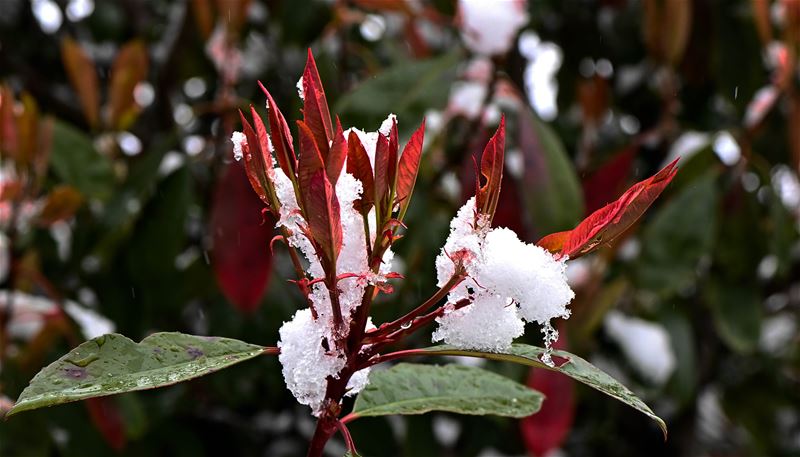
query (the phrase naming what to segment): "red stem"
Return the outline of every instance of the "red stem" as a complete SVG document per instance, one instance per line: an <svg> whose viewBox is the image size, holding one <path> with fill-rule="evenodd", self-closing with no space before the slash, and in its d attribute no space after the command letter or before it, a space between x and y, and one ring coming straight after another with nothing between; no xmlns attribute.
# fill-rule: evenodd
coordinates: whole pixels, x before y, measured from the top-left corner
<svg viewBox="0 0 800 457"><path fill-rule="evenodd" d="M262 351L263 356L264 355L276 355L280 354L280 348L278 347L264 347Z"/></svg>
<svg viewBox="0 0 800 457"><path fill-rule="evenodd" d="M367 360L359 365L358 369L362 369L385 361L381 355L374 357L381 349L395 342L407 334L413 333L434 320L444 314L445 308L441 307L432 312L423 316L415 318L411 325L407 328L398 330L384 337L381 341L376 343L371 346L365 355ZM453 310L459 309L472 303L469 299L462 299L453 305Z"/></svg>
<svg viewBox="0 0 800 457"><path fill-rule="evenodd" d="M464 279L463 275L454 274L447 283L438 290L428 299L423 303L405 315L389 323L384 324L378 329L366 333L364 343L369 344L373 342L382 340L385 336L402 328L403 324L410 322L438 303L440 300L444 299L449 292Z"/></svg>
<svg viewBox="0 0 800 457"><path fill-rule="evenodd" d="M355 445L355 444L349 431L345 424L342 420L337 420L336 425L343 437L345 441L347 448L353 455L357 455L357 451Z"/></svg>

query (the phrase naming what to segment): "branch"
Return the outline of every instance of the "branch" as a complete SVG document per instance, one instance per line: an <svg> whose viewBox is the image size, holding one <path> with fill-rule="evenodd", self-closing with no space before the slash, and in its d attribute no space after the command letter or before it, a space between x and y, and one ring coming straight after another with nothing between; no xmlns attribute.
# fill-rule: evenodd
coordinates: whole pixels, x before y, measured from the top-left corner
<svg viewBox="0 0 800 457"><path fill-rule="evenodd" d="M402 351L374 357L381 349L395 342L406 335L414 332L441 316L445 313L445 307L443 306L428 314L415 318L409 326L398 330L386 336L380 341L372 345L366 353L366 361L358 366L358 370L389 360L392 358L385 359L388 355L401 353L412 352L415 350ZM462 308L472 303L470 299L463 299L452 305L452 311Z"/></svg>
<svg viewBox="0 0 800 457"><path fill-rule="evenodd" d="M348 450L352 455L357 455L357 451L352 437L343 420L337 420L336 425L343 437L345 441Z"/></svg>
<svg viewBox="0 0 800 457"><path fill-rule="evenodd" d="M382 324L380 328L366 333L364 341L364 344L370 344L380 340L387 335L401 328L405 324L409 323L416 318L445 298L448 293L466 277L462 274L454 274L445 285L439 289L429 298L423 303L405 315L389 323Z"/></svg>

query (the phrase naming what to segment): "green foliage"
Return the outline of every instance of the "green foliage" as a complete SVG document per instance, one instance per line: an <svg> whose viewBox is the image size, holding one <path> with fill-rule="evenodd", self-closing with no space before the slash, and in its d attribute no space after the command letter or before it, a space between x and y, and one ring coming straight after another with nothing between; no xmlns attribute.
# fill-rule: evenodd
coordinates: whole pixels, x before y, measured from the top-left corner
<svg viewBox="0 0 800 457"><path fill-rule="evenodd" d="M669 295L683 288L691 286L695 280L697 266L704 256L708 256L713 246L717 211L718 193L716 185L717 173L707 173L689 186L685 188L659 213L645 230L643 236L643 252L636 271L641 286L665 295Z"/></svg>
<svg viewBox="0 0 800 457"><path fill-rule="evenodd" d="M377 370L370 374L370 384L358 395L352 412L356 417L420 414L435 411L442 411L473 415L494 415L520 418L536 413L540 408L544 396L540 393L514 381L481 368L457 365L425 365L402 363L385 370Z"/></svg>
<svg viewBox="0 0 800 457"><path fill-rule="evenodd" d="M62 181L75 187L88 197L104 200L110 198L113 191L114 178L110 161L95 150L91 138L81 131L65 123L56 121L53 128L53 142L51 156L51 163L54 172Z"/></svg>
<svg viewBox="0 0 800 457"><path fill-rule="evenodd" d="M264 348L228 338L207 338L171 332L152 334L138 344L121 335L111 334L98 337L82 344L41 371L23 392L9 415L33 409L74 401L166 386L202 376L263 354Z"/></svg>
<svg viewBox="0 0 800 457"><path fill-rule="evenodd" d="M447 102L448 90L454 79L453 67L461 56L459 52L452 52L437 58L410 62L398 62L392 67L361 83L349 93L340 98L335 108L342 118L369 131L377 128L389 113L403 113L403 119L422 119L426 111L432 109L441 109ZM407 121L397 127L405 132L411 132L417 125L411 121Z"/></svg>
<svg viewBox="0 0 800 457"><path fill-rule="evenodd" d="M550 366L543 363L541 359L545 352L543 348L522 344L513 344L508 351L496 353L462 350L445 345L426 348L424 352L433 354L478 357L493 360L506 361L559 372L593 388L622 402L645 414L656 422L666 437L667 431L666 423L660 418L630 390L608 375L580 357L565 351L553 351L555 366ZM560 361L561 357L567 361Z"/></svg>

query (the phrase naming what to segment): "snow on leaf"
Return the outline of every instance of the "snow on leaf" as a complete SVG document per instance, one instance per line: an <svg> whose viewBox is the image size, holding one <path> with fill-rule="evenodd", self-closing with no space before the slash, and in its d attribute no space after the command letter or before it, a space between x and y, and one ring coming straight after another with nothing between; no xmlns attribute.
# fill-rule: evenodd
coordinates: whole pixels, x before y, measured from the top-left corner
<svg viewBox="0 0 800 457"><path fill-rule="evenodd" d="M266 181L266 172L260 151L260 147L258 138L250 123L246 119L241 110L239 112L242 124L243 132L246 138L246 142L241 143L244 159L245 169L252 188L265 204L270 205L270 200L269 185Z"/></svg>
<svg viewBox="0 0 800 457"><path fill-rule="evenodd" d="M333 187L326 174L323 161L314 141L313 134L307 125L303 121L298 121L301 151L298 167L298 177L300 188L302 208L312 236L326 257L330 265L334 265L342 244L342 231L339 202Z"/></svg>
<svg viewBox="0 0 800 457"><path fill-rule="evenodd" d="M351 174L362 183L363 189L361 197L354 202L356 208L363 213L367 213L374 203L374 192L375 186L372 166L370 162L369 156L357 133L351 130L347 140L348 149L347 164L347 172Z"/></svg>

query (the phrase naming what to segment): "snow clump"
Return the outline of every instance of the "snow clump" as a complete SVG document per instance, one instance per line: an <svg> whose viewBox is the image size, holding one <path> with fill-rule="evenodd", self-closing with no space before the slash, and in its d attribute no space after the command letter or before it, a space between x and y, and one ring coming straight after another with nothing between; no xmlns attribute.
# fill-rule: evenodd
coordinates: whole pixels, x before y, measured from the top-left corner
<svg viewBox="0 0 800 457"><path fill-rule="evenodd" d="M466 271L468 277L450 292L444 315L436 319L439 325L432 338L465 349L498 352L509 348L514 338L524 334L524 322L535 322L541 325L547 347L559 337L550 322L553 318L569 318L570 312L567 306L575 295L567 283L564 259L558 259L540 247L522 242L513 231L506 228L490 229L488 220L477 212L473 197L459 211L451 223L451 232L436 262L439 287L445 285L456 271L457 263ZM456 304L465 299L470 303L455 310Z"/></svg>

